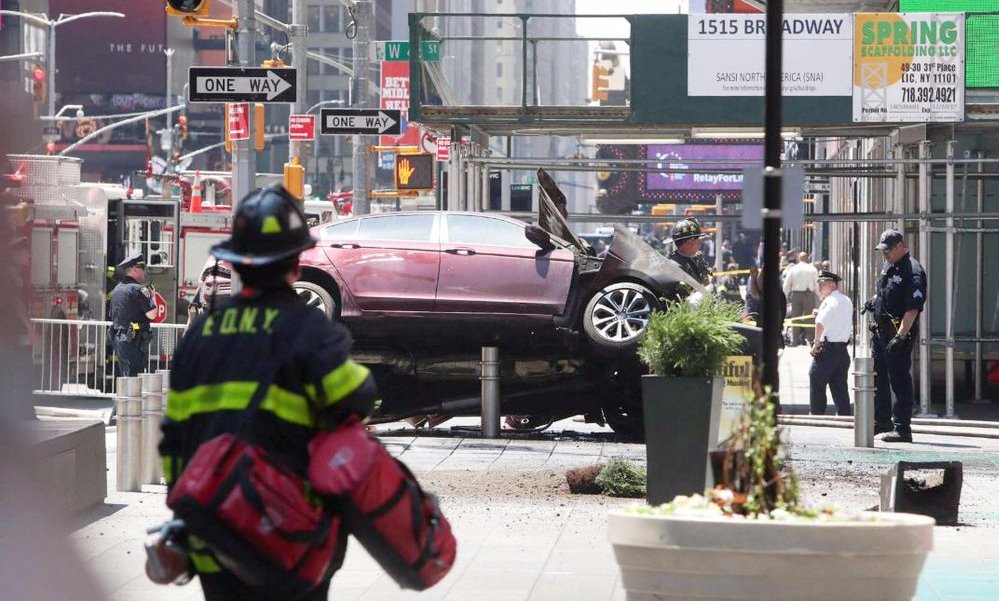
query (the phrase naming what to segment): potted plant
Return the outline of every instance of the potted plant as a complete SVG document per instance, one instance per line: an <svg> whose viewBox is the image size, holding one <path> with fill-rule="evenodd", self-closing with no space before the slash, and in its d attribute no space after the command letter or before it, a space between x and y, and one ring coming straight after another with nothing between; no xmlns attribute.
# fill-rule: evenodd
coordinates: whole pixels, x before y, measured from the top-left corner
<svg viewBox="0 0 999 601"><path fill-rule="evenodd" d="M641 379L648 468L647 501L654 506L681 494L702 493L705 488L708 469L709 448L715 444L719 425L724 378L720 375L728 355L738 354L743 342L742 336L731 326L740 319L741 307L709 294L695 302L684 300L668 303L664 311L652 313L645 335L639 344L638 355L651 373Z"/></svg>
<svg viewBox="0 0 999 601"><path fill-rule="evenodd" d="M850 515L831 508L811 509L800 505L796 479L786 469L770 395L753 398L728 446L721 468L723 481L705 495L682 495L665 504L613 511L609 516L608 532L629 598L794 601L831 601L910 600L915 593L918 578L932 544L933 518L908 514L862 512Z"/></svg>

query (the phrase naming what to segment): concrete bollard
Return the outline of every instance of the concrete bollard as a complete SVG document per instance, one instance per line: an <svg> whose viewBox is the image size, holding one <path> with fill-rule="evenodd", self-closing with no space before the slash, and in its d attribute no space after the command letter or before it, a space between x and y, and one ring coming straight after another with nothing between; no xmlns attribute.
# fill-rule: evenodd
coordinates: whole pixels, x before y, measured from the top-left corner
<svg viewBox="0 0 999 601"><path fill-rule="evenodd" d="M142 443L140 479L143 484L160 484L162 475L161 464L159 460L158 447L160 439L160 423L163 413L163 398L162 373L145 373L140 375L142 383L141 439Z"/></svg>
<svg viewBox="0 0 999 601"><path fill-rule="evenodd" d="M122 492L139 492L141 488L141 475L140 471L141 455L141 437L142 383L139 377L118 377L116 384L117 395L116 402L117 410L116 489Z"/></svg>
<svg viewBox="0 0 999 601"><path fill-rule="evenodd" d="M870 357L855 357L854 362L854 429L855 447L874 447L874 400L875 384L874 359Z"/></svg>
<svg viewBox="0 0 999 601"><path fill-rule="evenodd" d="M500 371L499 352L497 347L482 347L481 376L481 430L483 438L500 438Z"/></svg>

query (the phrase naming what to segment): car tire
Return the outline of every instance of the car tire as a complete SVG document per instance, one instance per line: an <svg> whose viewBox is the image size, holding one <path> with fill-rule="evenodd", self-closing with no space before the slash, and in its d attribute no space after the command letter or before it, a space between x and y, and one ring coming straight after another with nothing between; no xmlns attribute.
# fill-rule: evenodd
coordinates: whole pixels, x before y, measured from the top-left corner
<svg viewBox="0 0 999 601"><path fill-rule="evenodd" d="M309 281L301 280L293 283L292 287L296 294L305 301L308 306L317 308L323 312L330 319L335 319L337 308L333 295L327 290L318 284Z"/></svg>
<svg viewBox="0 0 999 601"><path fill-rule="evenodd" d="M660 303L654 292L644 285L634 282L617 282L601 289L594 293L585 308L583 315L583 329L595 350L616 353L633 351L645 330L652 312L661 308Z"/></svg>

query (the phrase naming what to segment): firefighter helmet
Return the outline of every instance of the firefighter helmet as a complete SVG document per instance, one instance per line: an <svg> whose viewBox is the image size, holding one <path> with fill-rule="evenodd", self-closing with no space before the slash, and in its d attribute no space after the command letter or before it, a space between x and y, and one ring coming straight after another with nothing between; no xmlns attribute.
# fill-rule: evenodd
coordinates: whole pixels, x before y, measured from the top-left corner
<svg viewBox="0 0 999 601"><path fill-rule="evenodd" d="M681 219L673 226L671 236L675 245L678 245L687 240L694 238L702 239L710 236L703 234L697 221L693 219Z"/></svg>
<svg viewBox="0 0 999 601"><path fill-rule="evenodd" d="M230 238L212 247L211 253L220 260L231 262L234 266L255 267L268 266L293 257L316 244L317 240L310 235L305 216L299 204L282 186L276 184L267 188L251 193L240 204L235 216Z"/></svg>

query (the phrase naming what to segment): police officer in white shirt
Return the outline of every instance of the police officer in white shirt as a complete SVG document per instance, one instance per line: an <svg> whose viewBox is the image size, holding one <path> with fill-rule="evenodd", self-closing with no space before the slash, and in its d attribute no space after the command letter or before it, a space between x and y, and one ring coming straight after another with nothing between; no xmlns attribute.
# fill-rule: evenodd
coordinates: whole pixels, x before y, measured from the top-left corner
<svg viewBox="0 0 999 601"><path fill-rule="evenodd" d="M825 413L827 403L826 394L826 386L830 388L838 415L852 415L847 383L850 361L847 345L853 331L853 305L850 299L839 291L838 284L841 280L839 276L828 271L821 271L817 277L819 293L823 299L816 317L815 339L811 353L814 358L809 374L810 382L810 410L812 414L821 415Z"/></svg>

